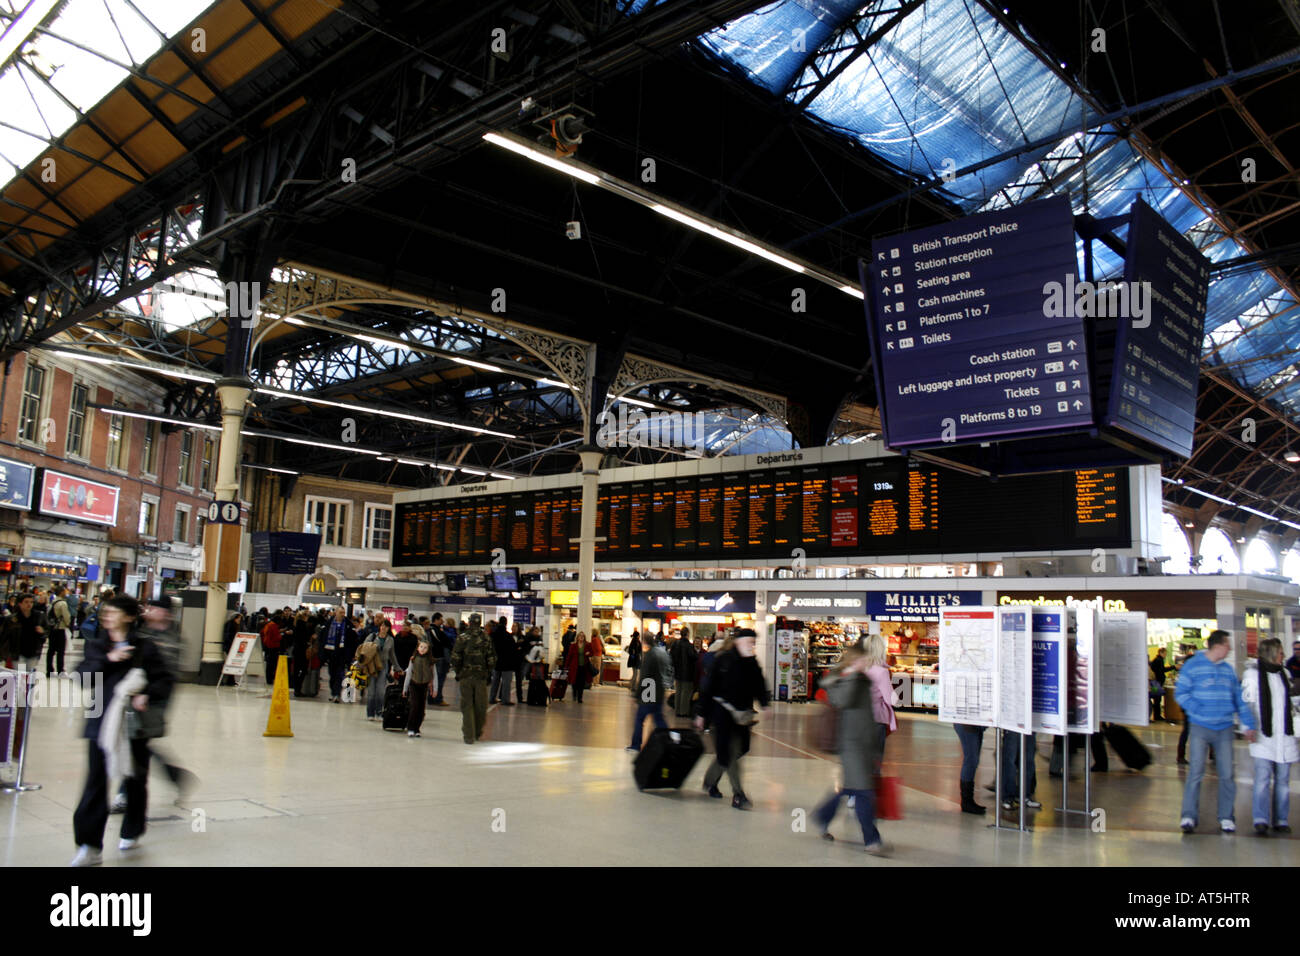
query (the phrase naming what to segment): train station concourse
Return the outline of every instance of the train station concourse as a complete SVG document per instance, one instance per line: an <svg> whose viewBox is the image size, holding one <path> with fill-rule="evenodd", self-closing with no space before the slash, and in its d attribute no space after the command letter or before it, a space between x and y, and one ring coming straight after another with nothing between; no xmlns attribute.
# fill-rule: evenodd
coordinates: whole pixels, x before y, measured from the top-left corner
<svg viewBox="0 0 1300 956"><path fill-rule="evenodd" d="M1020 912L1001 878L970 880L973 867L1052 869L1087 938L1163 929L1223 934L1283 925L1300 733L1300 9L1292 0L185 0L0 0L0 861L41 930L192 939L195 899L255 912L261 940L302 942L300 900L257 887L336 884L351 905L366 876L395 893L411 867L704 870L681 896L715 908L736 869L836 867L886 916L901 902L874 871L918 868L953 940L993 909ZM635 925L650 884L618 879L616 900L574 873L593 898L560 933L575 940L607 907ZM343 929L338 940L375 943L376 915ZM759 925L745 908L722 916L727 935ZM434 880L434 901L476 909ZM1020 928L1060 928L1042 906Z"/></svg>

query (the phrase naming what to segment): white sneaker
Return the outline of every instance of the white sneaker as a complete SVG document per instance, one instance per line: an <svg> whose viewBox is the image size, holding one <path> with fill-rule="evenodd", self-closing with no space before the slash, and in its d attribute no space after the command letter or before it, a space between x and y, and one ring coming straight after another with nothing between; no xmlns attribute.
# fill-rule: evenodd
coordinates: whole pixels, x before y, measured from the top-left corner
<svg viewBox="0 0 1300 956"><path fill-rule="evenodd" d="M1195 820L1189 817L1183 817L1180 822L1180 827L1184 833L1191 833L1195 831L1197 823Z"/></svg>
<svg viewBox="0 0 1300 956"><path fill-rule="evenodd" d="M407 734L408 738L414 738L416 735L414 731L410 731L408 730Z"/></svg>
<svg viewBox="0 0 1300 956"><path fill-rule="evenodd" d="M1234 821L1229 819L1220 820L1220 828L1222 833L1234 833L1236 828Z"/></svg>
<svg viewBox="0 0 1300 956"><path fill-rule="evenodd" d="M867 846L865 849L868 854L879 857L888 857L892 855L893 851L893 847L882 840Z"/></svg>
<svg viewBox="0 0 1300 956"><path fill-rule="evenodd" d="M88 845L81 845L73 859L70 861L69 866L74 867L86 867L100 865L102 862L102 851L94 848Z"/></svg>
<svg viewBox="0 0 1300 956"><path fill-rule="evenodd" d="M119 851L129 851L139 848L140 844L140 838L120 838L118 846Z"/></svg>

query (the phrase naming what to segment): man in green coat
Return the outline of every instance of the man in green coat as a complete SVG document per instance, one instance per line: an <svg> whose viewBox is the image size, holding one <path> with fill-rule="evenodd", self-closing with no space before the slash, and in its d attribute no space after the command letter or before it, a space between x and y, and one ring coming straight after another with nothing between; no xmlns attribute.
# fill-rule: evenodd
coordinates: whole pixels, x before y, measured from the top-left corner
<svg viewBox="0 0 1300 956"><path fill-rule="evenodd" d="M472 744L482 736L486 719L488 680L496 665L496 655L491 641L481 628L481 614L470 615L468 628L461 633L454 646L451 657L451 666L456 675L460 691L463 736L466 744Z"/></svg>

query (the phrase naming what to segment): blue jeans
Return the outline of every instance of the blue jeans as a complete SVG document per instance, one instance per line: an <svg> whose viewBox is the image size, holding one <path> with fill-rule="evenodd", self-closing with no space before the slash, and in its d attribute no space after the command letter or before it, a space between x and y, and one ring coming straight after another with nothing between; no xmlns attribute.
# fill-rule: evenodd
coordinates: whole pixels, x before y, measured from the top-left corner
<svg viewBox="0 0 1300 956"><path fill-rule="evenodd" d="M662 705L659 701L639 704L636 712L631 743L632 749L640 751L642 744L643 725L646 716L652 716L656 729L666 729L668 725L662 711Z"/></svg>
<svg viewBox="0 0 1300 956"><path fill-rule="evenodd" d="M982 741L985 728L981 726L958 724L953 724L954 728L959 738L963 757L960 774L961 782L973 782L978 765L982 746Z"/></svg>
<svg viewBox="0 0 1300 956"><path fill-rule="evenodd" d="M1233 758L1234 733L1231 727L1217 731L1189 722L1189 768L1185 787L1181 813L1183 818L1199 821L1199 800L1201 783L1205 773L1208 748L1212 746L1215 752L1218 778L1218 791L1217 820L1235 820L1234 811L1236 788L1234 777Z"/></svg>
<svg viewBox="0 0 1300 956"><path fill-rule="evenodd" d="M1019 791L1021 735L1004 729L1002 736L1001 786L1003 799L1018 799L1020 795ZM1036 741L1033 734L1025 735L1026 777L1027 796L1032 799L1036 790Z"/></svg>
<svg viewBox="0 0 1300 956"><path fill-rule="evenodd" d="M836 791L814 811L813 818L823 832L828 831L838 810L841 799L845 796L854 796L854 808L862 831L865 844L870 847L883 841L875 825L875 798L874 791L869 789L846 789Z"/></svg>
<svg viewBox="0 0 1300 956"><path fill-rule="evenodd" d="M498 699L498 693L502 703L510 704L510 689L514 676L513 671L495 670L492 677L488 699L490 705Z"/></svg>
<svg viewBox="0 0 1300 956"><path fill-rule="evenodd" d="M1256 757L1254 761L1253 812L1253 823L1277 826L1289 825L1289 789L1290 763L1279 763ZM1272 814L1270 818L1270 803Z"/></svg>

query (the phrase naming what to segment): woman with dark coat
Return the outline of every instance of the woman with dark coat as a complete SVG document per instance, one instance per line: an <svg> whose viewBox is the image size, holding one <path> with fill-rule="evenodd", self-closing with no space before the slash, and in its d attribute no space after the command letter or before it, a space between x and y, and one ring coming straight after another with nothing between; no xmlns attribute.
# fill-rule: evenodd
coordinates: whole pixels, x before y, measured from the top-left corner
<svg viewBox="0 0 1300 956"><path fill-rule="evenodd" d="M582 703L588 677L592 674L595 663L599 661L601 652L599 640L594 634L589 640L583 632L577 632L573 642L569 645L565 660L565 669L573 691L573 699L578 703Z"/></svg>
<svg viewBox="0 0 1300 956"><path fill-rule="evenodd" d="M308 611L304 608L300 608L294 618L292 629L292 648L293 670L291 675L292 687L295 696L300 695L304 678L308 669L308 648L311 640L315 634L316 628Z"/></svg>
<svg viewBox="0 0 1300 956"><path fill-rule="evenodd" d="M136 630L141 608L133 598L118 595L105 603L100 612L107 639L86 641L85 657L77 669L81 674L102 676L102 685L96 680L92 705L88 710L83 735L88 743L88 774L73 821L78 852L72 861L72 866L89 866L101 864L103 837L109 814L109 789L111 776L127 777L127 805L120 833L119 851L135 850L145 830L147 803L147 775L151 757L147 736L131 736L128 712L136 713L143 733L152 733L150 711L160 716L170 695L174 679L156 642Z"/></svg>
<svg viewBox="0 0 1300 956"><path fill-rule="evenodd" d="M875 801L874 778L878 762L879 726L875 716L871 680L867 674L871 660L858 649L849 649L844 655L834 672L823 679L820 686L826 690L829 703L838 711L837 749L842 768L842 785L814 811L813 818L821 829L824 840L834 840L829 830L842 798L847 795L854 797L854 805L868 854L886 856L891 850L883 841L875 825Z"/></svg>
<svg viewBox="0 0 1300 956"><path fill-rule="evenodd" d="M765 710L770 700L767 685L755 656L756 633L751 629L739 629L727 641L714 660L707 683L708 697L701 695L701 715L695 719L696 729L703 729L706 722L714 728L717 755L705 775L704 786L710 797L719 798L723 796L717 785L725 771L733 789L732 808L745 810L753 807L743 790L739 765L741 758L749 751L752 722L757 718L752 708L756 700Z"/></svg>

